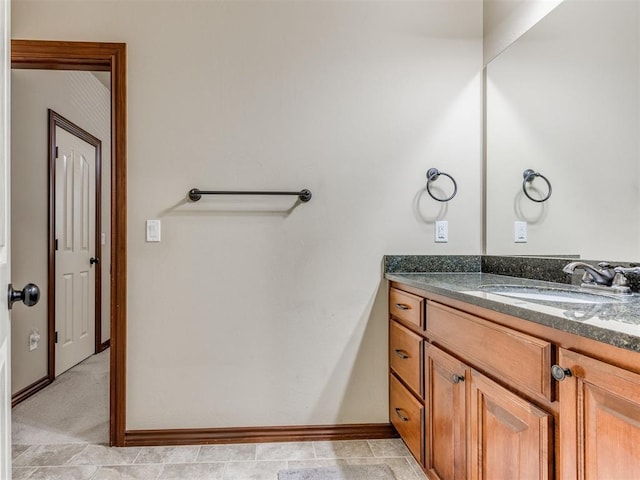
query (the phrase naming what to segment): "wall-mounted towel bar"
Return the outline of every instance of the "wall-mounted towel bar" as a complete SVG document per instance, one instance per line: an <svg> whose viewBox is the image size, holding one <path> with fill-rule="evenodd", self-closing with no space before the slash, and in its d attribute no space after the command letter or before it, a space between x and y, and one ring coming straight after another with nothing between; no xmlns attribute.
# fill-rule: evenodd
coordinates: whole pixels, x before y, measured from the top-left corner
<svg viewBox="0 0 640 480"><path fill-rule="evenodd" d="M300 201L307 202L312 198L311 190L305 189L295 192L271 191L209 191L201 190L194 188L188 192L188 196L191 201L197 201L201 199L202 195L275 195L279 196L286 195L293 195L298 196Z"/></svg>
<svg viewBox="0 0 640 480"><path fill-rule="evenodd" d="M550 197L552 193L552 187L549 180L543 175L531 169L526 169L523 173L523 181L522 188L525 195L531 200L535 202L540 203L547 201ZM539 177L547 184L548 192L544 198L537 199L531 196L526 188L534 179Z"/></svg>

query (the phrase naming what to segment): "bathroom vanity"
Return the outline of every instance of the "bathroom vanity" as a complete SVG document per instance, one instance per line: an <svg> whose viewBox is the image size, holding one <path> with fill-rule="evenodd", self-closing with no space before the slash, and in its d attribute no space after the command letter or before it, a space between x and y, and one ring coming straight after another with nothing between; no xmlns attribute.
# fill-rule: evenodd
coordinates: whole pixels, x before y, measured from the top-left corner
<svg viewBox="0 0 640 480"><path fill-rule="evenodd" d="M390 420L430 479L640 479L640 301L637 296L621 299L593 296L577 287L556 288L554 284L485 273L449 273L415 274L386 273L389 284L389 376Z"/></svg>

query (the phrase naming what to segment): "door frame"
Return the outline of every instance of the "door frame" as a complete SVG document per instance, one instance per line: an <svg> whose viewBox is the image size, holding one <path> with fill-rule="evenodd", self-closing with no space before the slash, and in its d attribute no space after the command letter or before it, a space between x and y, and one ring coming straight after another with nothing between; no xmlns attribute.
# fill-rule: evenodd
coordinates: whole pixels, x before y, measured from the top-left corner
<svg viewBox="0 0 640 480"><path fill-rule="evenodd" d="M107 71L111 73L111 241L112 248L110 268L111 272L110 286L111 296L110 314L111 318L110 383L110 406L109 437L111 446L124 446L126 423L126 373L127 281L126 268L127 264L126 161L126 44L119 43L52 41L14 39L11 43L11 69L79 70L96 71Z"/></svg>
<svg viewBox="0 0 640 480"><path fill-rule="evenodd" d="M48 200L49 244L48 267L48 318L47 322L48 338L48 376L50 381L55 380L56 320L56 291L55 258L57 249L56 228L56 171L57 149L56 127L60 128L89 144L95 148L95 185L94 236L93 255L100 260L92 266L94 278L94 354L99 353L109 347L109 340L103 343L101 334L102 326L101 318L102 298L101 292L102 282L102 247L101 243L102 225L101 209L102 197L102 178L101 174L102 154L102 141L69 120L52 109L48 109L48 175L49 183Z"/></svg>

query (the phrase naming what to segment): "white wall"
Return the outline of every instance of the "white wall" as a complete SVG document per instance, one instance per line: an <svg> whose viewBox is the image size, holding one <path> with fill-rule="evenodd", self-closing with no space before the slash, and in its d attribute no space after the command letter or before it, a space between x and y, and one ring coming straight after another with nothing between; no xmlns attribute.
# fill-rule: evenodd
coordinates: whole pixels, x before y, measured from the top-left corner
<svg viewBox="0 0 640 480"><path fill-rule="evenodd" d="M484 34L483 49L484 63L487 64L557 6L565 0L483 0L483 30Z"/></svg>
<svg viewBox="0 0 640 480"><path fill-rule="evenodd" d="M89 72L74 72L23 70L12 70L12 153L12 282L18 289L30 282L40 285L41 301L33 308L17 308L12 311L12 392L15 393L47 375L47 300L48 225L47 200L48 176L48 108L52 109L98 138L102 140L103 177L102 226L108 242L103 247L101 260L108 266L110 258L110 210L109 206L110 164L110 92ZM104 266L102 278L102 341L109 338L109 307L110 297L108 268ZM29 333L36 328L42 337L37 350L29 351Z"/></svg>
<svg viewBox="0 0 640 480"><path fill-rule="evenodd" d="M128 281L127 429L387 422L386 283L382 280L381 263L383 254L479 254L481 246L481 119L482 5L480 1L379 2L127 1L87 2L22 0L13 4L13 38L113 41L128 43ZM204 199L195 205L185 201L187 191L194 186L206 189L311 189L314 199L285 213L293 199ZM456 176L459 195L445 207L424 195L425 173L432 166ZM163 239L159 244L144 243L144 220L161 218ZM450 221L448 244L434 244L434 218Z"/></svg>
<svg viewBox="0 0 640 480"><path fill-rule="evenodd" d="M577 253L586 258L637 261L640 257L640 201L638 187L638 140L639 56L638 25L639 5L637 1L587 2L567 0L490 64L487 72L487 254L558 254ZM527 168L535 169L548 177L555 189L548 202L537 204L525 199L521 192L522 172ZM529 220L529 241L525 244L513 244L513 220ZM545 190L544 185L537 179L534 184Z"/></svg>

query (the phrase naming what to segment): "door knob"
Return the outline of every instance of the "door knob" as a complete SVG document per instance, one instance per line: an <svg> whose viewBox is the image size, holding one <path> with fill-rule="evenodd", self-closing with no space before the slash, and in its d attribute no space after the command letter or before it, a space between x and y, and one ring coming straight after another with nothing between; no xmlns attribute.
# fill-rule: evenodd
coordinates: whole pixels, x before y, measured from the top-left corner
<svg viewBox="0 0 640 480"><path fill-rule="evenodd" d="M100 260L98 259L100 258L95 257L91 257L90 259L90 263L91 265L98 264Z"/></svg>
<svg viewBox="0 0 640 480"><path fill-rule="evenodd" d="M551 370L552 372L552 376L555 380L560 381L564 380L567 377L571 377L572 373L570 369L566 368L566 369L558 365L553 365Z"/></svg>
<svg viewBox="0 0 640 480"><path fill-rule="evenodd" d="M11 283L8 287L8 308L12 309L13 304L17 301L22 301L25 305L30 307L35 305L38 303L40 296L40 290L38 286L32 283L28 283L22 290L14 290Z"/></svg>

